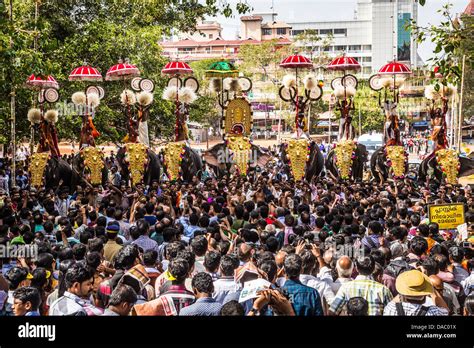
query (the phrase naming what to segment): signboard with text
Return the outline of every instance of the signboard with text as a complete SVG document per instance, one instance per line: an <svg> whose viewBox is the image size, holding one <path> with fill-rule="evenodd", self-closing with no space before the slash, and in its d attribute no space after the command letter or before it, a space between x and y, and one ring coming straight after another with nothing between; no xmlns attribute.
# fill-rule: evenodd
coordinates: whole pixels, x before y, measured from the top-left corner
<svg viewBox="0 0 474 348"><path fill-rule="evenodd" d="M434 222L438 224L440 230L452 229L456 229L461 224L465 223L464 208L464 204L442 204L438 205L429 205L429 221Z"/></svg>

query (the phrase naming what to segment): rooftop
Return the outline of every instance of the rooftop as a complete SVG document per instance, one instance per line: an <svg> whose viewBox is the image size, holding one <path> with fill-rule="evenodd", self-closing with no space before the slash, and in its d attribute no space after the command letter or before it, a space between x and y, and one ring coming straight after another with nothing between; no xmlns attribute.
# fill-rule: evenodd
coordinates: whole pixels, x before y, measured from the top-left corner
<svg viewBox="0 0 474 348"><path fill-rule="evenodd" d="M272 23L266 23L261 26L261 28L291 28L291 26L284 22L274 22Z"/></svg>
<svg viewBox="0 0 474 348"><path fill-rule="evenodd" d="M262 21L263 19L263 17L258 15L252 15L248 16L243 16L239 19L242 21Z"/></svg>
<svg viewBox="0 0 474 348"><path fill-rule="evenodd" d="M204 41L197 41L190 39L181 40L173 42L172 41L166 42L162 42L161 45L166 48L167 47L195 47L218 46L239 46L245 44L259 44L263 42L261 41L252 39L242 40L226 40L218 38L219 39ZM277 43L282 44L289 44L292 42L285 38L279 38Z"/></svg>

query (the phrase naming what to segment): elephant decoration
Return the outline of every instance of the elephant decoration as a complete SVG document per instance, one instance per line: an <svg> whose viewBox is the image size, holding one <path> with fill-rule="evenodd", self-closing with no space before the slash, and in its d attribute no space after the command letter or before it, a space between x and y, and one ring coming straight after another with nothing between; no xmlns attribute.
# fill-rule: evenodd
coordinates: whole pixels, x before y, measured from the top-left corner
<svg viewBox="0 0 474 348"><path fill-rule="evenodd" d="M159 180L161 169L159 156L152 150L145 145L140 143L126 143L117 152L116 159L119 165L121 177L126 183L130 182L134 185L141 183L147 185L151 185L154 180Z"/></svg>
<svg viewBox="0 0 474 348"><path fill-rule="evenodd" d="M326 162L326 168L329 174L335 179L345 179L362 180L364 172L364 167L368 157L368 153L365 146L355 141L355 129L352 123L351 111L355 110L353 98L355 96L357 83L352 80L358 81L353 75L345 75L341 80L342 85L335 87L334 93L337 99L337 108L341 114L338 141L334 146L334 148L329 151Z"/></svg>
<svg viewBox="0 0 474 348"><path fill-rule="evenodd" d="M224 136L224 142L217 144L203 153L204 161L214 170L215 174L219 177L233 173L244 176L250 171L259 167L263 169L272 157L270 153L262 148L252 143L249 137L252 130L252 112L251 105L243 94L250 91L252 87L252 81L245 77L226 77L221 85L219 79L214 79L211 84L216 92L220 93L219 103L223 111L222 127Z"/></svg>
<svg viewBox="0 0 474 348"><path fill-rule="evenodd" d="M28 118L32 127L32 134L39 133L39 141L36 153L31 155L29 165L29 169L31 180L31 185L37 188L44 187L47 189L56 189L62 187L66 187L71 189L72 175L72 170L69 164L65 160L61 158L58 145L57 132L55 124L58 119L58 112L53 109L43 112L42 107L41 109L33 108L28 111Z"/></svg>
<svg viewBox="0 0 474 348"><path fill-rule="evenodd" d="M191 182L194 176L201 177L203 166L200 154L189 146L189 131L187 126L187 122L189 117L189 107L197 98L196 94L199 88L199 84L195 78L189 77L183 81L178 77L173 77L168 82L168 86L163 93L163 99L170 101L175 103L176 113L174 142L166 144L161 153L161 157L165 172L169 180L173 181L181 179L186 182Z"/></svg>
<svg viewBox="0 0 474 348"><path fill-rule="evenodd" d="M148 118L149 108L153 101L153 95L154 85L152 80L136 78L131 81L132 88L135 92L126 88L120 96L123 109L128 121L128 132L124 139L124 143L117 153L117 160L120 168L120 172L122 179L134 186L140 183L150 185L152 181L160 179L160 160L158 155L148 146L149 142L147 129L147 125L143 124Z"/></svg>
<svg viewBox="0 0 474 348"><path fill-rule="evenodd" d="M397 111L397 107L399 99L399 94L398 90L405 80L402 78L391 77L379 75L374 75L369 80L369 85L372 90L379 91L379 105L385 117L383 136L384 145L373 153L370 162L370 167L373 178L381 184L390 178L395 180L404 178L405 174L408 170L408 154L403 146L399 124L399 119ZM391 91L393 91L393 100L387 98ZM381 102L382 88L384 92L384 101Z"/></svg>
<svg viewBox="0 0 474 348"><path fill-rule="evenodd" d="M105 185L107 181L108 170L105 161L105 157L102 151L96 147L95 140L100 134L97 130L93 122L95 112L100 103L100 99L105 95L101 87L89 86L85 92L75 92L72 96L72 100L81 112L82 124L80 134L79 151L74 157L71 165L73 172L73 182L74 186L83 182L90 185Z"/></svg>
<svg viewBox="0 0 474 348"><path fill-rule="evenodd" d="M292 139L286 143L282 143L280 146L280 159L283 164L283 169L288 176L292 175L295 180L305 180L309 182L314 178L320 176L324 168L324 157L316 142L305 139L301 139L297 141L291 141L295 139Z"/></svg>
<svg viewBox="0 0 474 348"><path fill-rule="evenodd" d="M448 110L448 99L452 97L457 98L456 86L450 85L442 85L437 91L434 85L426 86L425 93L425 97L430 100L429 113L431 118L432 132L431 138L434 145L431 153L422 162L419 168L418 179L422 182L433 182L439 185L443 183L454 184L458 184L458 178L474 174L474 160L468 157L459 156L457 151L449 148L447 137L447 128L446 117Z"/></svg>
<svg viewBox="0 0 474 348"><path fill-rule="evenodd" d="M384 145L374 152L370 160L370 166L372 175L378 182L382 183L386 181L390 178L395 179L402 179L407 171L408 169L408 154L402 144L400 135L399 122L396 108L398 103L386 100L380 105L385 114L384 135Z"/></svg>
<svg viewBox="0 0 474 348"><path fill-rule="evenodd" d="M322 95L322 89L320 85L316 83L316 79L310 75L306 76L303 81L304 85L304 90L303 95L298 95L298 83L296 77L287 74L283 79L283 85L279 91L280 98L285 101L290 102L294 105L296 114L295 113L294 133L291 139L280 145L280 157L286 171L293 176L294 180L305 180L309 181L313 178L320 175L324 169L324 157L320 150L319 146L309 138L306 112L310 102L316 101L320 99Z"/></svg>

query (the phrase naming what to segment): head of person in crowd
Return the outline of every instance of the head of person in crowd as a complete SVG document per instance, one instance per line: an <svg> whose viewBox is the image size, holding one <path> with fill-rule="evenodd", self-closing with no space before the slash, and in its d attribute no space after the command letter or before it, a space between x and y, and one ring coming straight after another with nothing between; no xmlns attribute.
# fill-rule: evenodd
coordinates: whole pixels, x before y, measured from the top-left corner
<svg viewBox="0 0 474 348"><path fill-rule="evenodd" d="M134 305L137 301L137 294L131 286L124 284L119 284L113 291L110 297L109 303L108 310L113 312L120 316L127 316L130 312Z"/></svg>
<svg viewBox="0 0 474 348"><path fill-rule="evenodd" d="M81 263L77 263L67 270L65 277L65 284L68 292L73 294L81 298L88 299L91 294L93 290L93 271L87 266Z"/></svg>
<svg viewBox="0 0 474 348"><path fill-rule="evenodd" d="M368 302L365 298L361 297L353 297L348 300L346 307L347 305L347 314L350 316L368 316Z"/></svg>
<svg viewBox="0 0 474 348"><path fill-rule="evenodd" d="M244 316L245 314L245 310L243 306L237 301L235 300L231 300L223 305L221 308L220 312L220 316Z"/></svg>
<svg viewBox="0 0 474 348"><path fill-rule="evenodd" d="M28 287L21 287L17 289L13 292L13 312L15 316L39 316L39 307L41 303L41 297L40 293L36 287L26 286Z"/></svg>

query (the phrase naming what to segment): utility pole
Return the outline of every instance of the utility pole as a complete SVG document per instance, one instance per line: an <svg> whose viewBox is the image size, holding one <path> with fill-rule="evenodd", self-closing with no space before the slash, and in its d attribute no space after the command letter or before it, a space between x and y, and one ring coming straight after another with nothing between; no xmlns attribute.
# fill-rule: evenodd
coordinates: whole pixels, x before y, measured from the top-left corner
<svg viewBox="0 0 474 348"><path fill-rule="evenodd" d="M465 65L465 61L466 55L463 55L462 63L461 80L460 100L459 105L458 129L456 131L458 132L458 136L456 145L458 149L459 150L460 150L462 141L462 126L463 120L462 107L463 101L464 83Z"/></svg>

